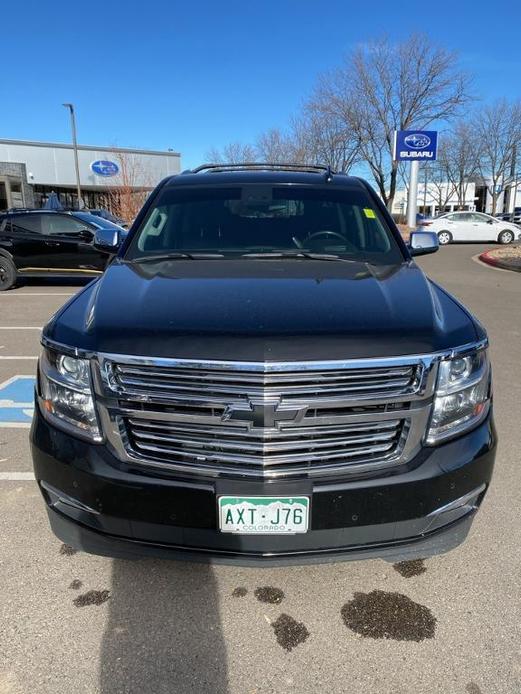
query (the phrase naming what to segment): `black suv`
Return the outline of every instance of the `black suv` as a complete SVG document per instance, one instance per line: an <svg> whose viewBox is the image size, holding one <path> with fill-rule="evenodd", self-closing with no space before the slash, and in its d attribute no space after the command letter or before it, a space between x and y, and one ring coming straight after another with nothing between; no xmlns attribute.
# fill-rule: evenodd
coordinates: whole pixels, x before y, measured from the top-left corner
<svg viewBox="0 0 521 694"><path fill-rule="evenodd" d="M102 230L121 232L121 228L109 221L83 212L63 212L39 210L22 210L0 214L0 291L12 288L19 278L59 276L72 277L94 276L104 271L109 255L105 251L95 247L93 242L97 231Z"/></svg>
<svg viewBox="0 0 521 694"><path fill-rule="evenodd" d="M79 550L112 556L150 555L251 563L320 561L377 556L393 560L425 556L449 550L463 540L490 484L497 442L492 420L491 376L485 330L461 304L424 275L411 257L437 250L437 239L429 232L414 233L407 247L383 204L366 182L319 167L205 166L163 181L149 198L108 270L69 301L44 328L31 439L35 472L55 535ZM96 244L116 253L116 240L99 239Z"/></svg>

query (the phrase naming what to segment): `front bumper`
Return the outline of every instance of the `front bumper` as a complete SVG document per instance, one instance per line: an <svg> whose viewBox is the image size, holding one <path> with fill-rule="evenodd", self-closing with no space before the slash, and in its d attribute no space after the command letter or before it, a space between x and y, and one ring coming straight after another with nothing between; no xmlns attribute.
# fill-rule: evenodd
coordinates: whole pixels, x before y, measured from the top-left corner
<svg viewBox="0 0 521 694"><path fill-rule="evenodd" d="M216 562L252 564L323 562L376 556L392 561L428 556L449 550L463 541L490 482L495 457L496 435L490 415L478 428L461 437L434 448L424 448L415 458L395 472L351 479L345 476L326 480L257 480L193 477L138 470L116 459L105 446L86 443L49 425L36 408L31 434L35 474L46 502L52 528L59 538L77 548L92 553L118 557L156 556ZM311 499L310 529L306 534L287 536L255 536L222 534L217 528L216 496L221 494L239 496L287 496L308 495Z"/></svg>

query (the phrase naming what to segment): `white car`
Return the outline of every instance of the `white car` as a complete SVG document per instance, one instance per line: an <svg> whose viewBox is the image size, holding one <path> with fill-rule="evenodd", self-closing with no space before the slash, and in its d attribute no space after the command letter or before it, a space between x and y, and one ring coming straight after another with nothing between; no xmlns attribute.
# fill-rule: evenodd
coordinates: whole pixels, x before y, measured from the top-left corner
<svg viewBox="0 0 521 694"><path fill-rule="evenodd" d="M521 228L515 224L500 220L485 213L460 211L445 214L433 219L420 222L420 228L437 233L440 245L445 245L455 241L474 241L497 242L503 244L509 244L516 240L521 240Z"/></svg>

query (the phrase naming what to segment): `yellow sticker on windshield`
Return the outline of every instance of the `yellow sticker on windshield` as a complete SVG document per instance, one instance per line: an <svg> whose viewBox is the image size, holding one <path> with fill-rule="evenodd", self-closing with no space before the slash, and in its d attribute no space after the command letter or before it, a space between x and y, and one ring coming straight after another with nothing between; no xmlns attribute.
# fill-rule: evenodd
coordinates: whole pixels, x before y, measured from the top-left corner
<svg viewBox="0 0 521 694"><path fill-rule="evenodd" d="M374 210L370 208L364 208L364 212L366 217L370 219L376 219L376 215Z"/></svg>

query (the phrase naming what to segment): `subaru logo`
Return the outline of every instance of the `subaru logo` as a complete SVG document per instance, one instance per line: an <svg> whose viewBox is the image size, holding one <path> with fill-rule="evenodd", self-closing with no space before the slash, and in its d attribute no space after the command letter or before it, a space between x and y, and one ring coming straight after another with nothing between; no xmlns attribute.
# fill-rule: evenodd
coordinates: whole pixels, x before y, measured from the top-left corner
<svg viewBox="0 0 521 694"><path fill-rule="evenodd" d="M279 428L280 422L300 422L307 411L307 407L295 407L281 406L279 401L264 401L251 401L245 404L231 405L227 406L222 416L222 421L236 421L248 423L249 428Z"/></svg>
<svg viewBox="0 0 521 694"><path fill-rule="evenodd" d="M90 167L93 173L99 176L108 177L116 176L119 172L119 168L116 163L108 160L98 160L91 163Z"/></svg>
<svg viewBox="0 0 521 694"><path fill-rule="evenodd" d="M431 139L427 135L419 133L414 133L409 135L404 138L404 142L406 146L412 149L423 149L427 147L431 144Z"/></svg>

